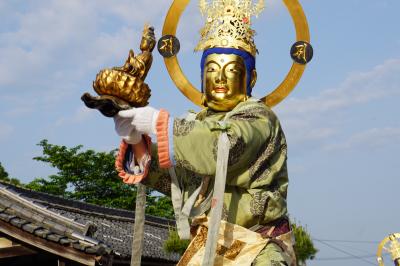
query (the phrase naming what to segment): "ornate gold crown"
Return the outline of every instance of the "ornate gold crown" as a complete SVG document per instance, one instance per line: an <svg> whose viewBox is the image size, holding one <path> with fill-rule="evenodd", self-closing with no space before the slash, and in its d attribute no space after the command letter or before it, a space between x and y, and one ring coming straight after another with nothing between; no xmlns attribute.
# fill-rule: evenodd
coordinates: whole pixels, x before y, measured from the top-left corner
<svg viewBox="0 0 400 266"><path fill-rule="evenodd" d="M215 47L230 48L237 48L248 52L254 56L256 55L257 51L254 40L255 31L251 29L251 16L258 16L263 10L265 6L264 0L259 0L256 4L251 0L214 0L210 1L204 0L200 0L199 5L202 15L208 17L204 27L201 31L201 38L195 50L196 51L204 50Z"/></svg>

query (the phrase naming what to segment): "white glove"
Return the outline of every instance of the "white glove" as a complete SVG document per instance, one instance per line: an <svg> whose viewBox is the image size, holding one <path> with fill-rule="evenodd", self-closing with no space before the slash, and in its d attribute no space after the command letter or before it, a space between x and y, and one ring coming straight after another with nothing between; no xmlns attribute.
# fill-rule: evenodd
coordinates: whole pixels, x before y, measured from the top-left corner
<svg viewBox="0 0 400 266"><path fill-rule="evenodd" d="M118 114L120 117L128 119L131 121L131 126L133 126L136 131L141 132L148 135L152 134L156 134L156 123L158 118L159 112L157 109L147 106L148 107L134 108L128 110L120 111Z"/></svg>
<svg viewBox="0 0 400 266"><path fill-rule="evenodd" d="M141 133L135 130L134 126L131 123L131 119L122 117L117 114L117 115L114 116L115 129L118 135L123 139L129 144L136 144L140 142L142 138Z"/></svg>

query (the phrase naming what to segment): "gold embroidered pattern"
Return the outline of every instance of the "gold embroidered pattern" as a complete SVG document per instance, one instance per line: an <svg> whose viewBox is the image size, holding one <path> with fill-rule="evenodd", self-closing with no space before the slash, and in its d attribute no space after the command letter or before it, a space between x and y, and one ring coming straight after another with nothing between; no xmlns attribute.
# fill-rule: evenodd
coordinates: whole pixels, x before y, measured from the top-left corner
<svg viewBox="0 0 400 266"><path fill-rule="evenodd" d="M187 186L187 189L190 195L196 188L197 188L201 185L202 179L203 177L196 174L196 170L194 166L188 161L183 159L181 159L176 156L175 155L176 167L181 168L180 170L183 172L181 175L183 178L183 183L186 188Z"/></svg>
<svg viewBox="0 0 400 266"><path fill-rule="evenodd" d="M271 172L270 168L270 164L272 160L272 156L278 152L283 156L286 156L287 150L286 142L285 137L281 130L277 135L273 136L271 140L266 142L264 146L260 149L256 158L258 158L251 165L249 169L250 176L252 177L252 180L261 181L269 177Z"/></svg>
<svg viewBox="0 0 400 266"><path fill-rule="evenodd" d="M238 137L237 135L229 135L228 133L228 137L230 141L230 148L228 161L228 165L230 166L235 164L239 161L241 156L244 153L246 148L246 144L242 136ZM214 142L214 146L213 151L214 160L217 160L218 139L217 138Z"/></svg>
<svg viewBox="0 0 400 266"><path fill-rule="evenodd" d="M177 266L183 266L187 265L196 253L200 248L204 247L207 239L208 228L202 225L198 227L196 235L183 255ZM218 244L217 246L216 253L217 254L226 258L230 260L234 261L235 259L242 250L245 247L246 243L239 240L235 240L230 247L226 247L222 245Z"/></svg>
<svg viewBox="0 0 400 266"><path fill-rule="evenodd" d="M226 206L225 203L223 204L222 213L221 220L226 221L228 221L229 214Z"/></svg>
<svg viewBox="0 0 400 266"><path fill-rule="evenodd" d="M184 159L181 159L175 155L176 167L178 167L183 168L192 172L196 172L196 170L194 166L188 161Z"/></svg>
<svg viewBox="0 0 400 266"><path fill-rule="evenodd" d="M253 197L250 203L250 209L251 213L255 216L260 216L264 214L265 209L268 197L268 193L265 191L259 191L261 192L256 192L253 196Z"/></svg>
<svg viewBox="0 0 400 266"><path fill-rule="evenodd" d="M269 113L268 112L265 108L259 107L255 108L248 108L240 111L232 115L231 119L235 120L254 121L260 118L267 118Z"/></svg>
<svg viewBox="0 0 400 266"><path fill-rule="evenodd" d="M243 242L239 240L235 240L229 248L224 247L225 246L218 245L217 252L218 255L223 256L228 259L231 260L235 260L237 256L242 250L246 244L246 243ZM221 246L221 251L223 247L225 252L221 252L220 254L219 249Z"/></svg>
<svg viewBox="0 0 400 266"><path fill-rule="evenodd" d="M164 194L165 195L170 196L171 190L171 179L169 175L161 174L161 175L155 184L150 186L152 187L156 190ZM149 171L155 173L155 172L160 173L160 170L157 159L153 158L150 163ZM149 185L149 181L148 179L144 179L143 184L148 185Z"/></svg>
<svg viewBox="0 0 400 266"><path fill-rule="evenodd" d="M191 242L189 246L181 258L177 265L178 266L186 266L200 248L204 246L206 242L208 229L204 226L199 226L197 233L195 237Z"/></svg>
<svg viewBox="0 0 400 266"><path fill-rule="evenodd" d="M174 136L178 137L179 136L185 136L187 135L193 130L195 123L193 120L189 121L185 119L174 119L173 128L173 132Z"/></svg>
<svg viewBox="0 0 400 266"><path fill-rule="evenodd" d="M161 176L157 182L152 186L152 188L165 195L170 196L171 192L171 177L168 175L164 175L166 176Z"/></svg>

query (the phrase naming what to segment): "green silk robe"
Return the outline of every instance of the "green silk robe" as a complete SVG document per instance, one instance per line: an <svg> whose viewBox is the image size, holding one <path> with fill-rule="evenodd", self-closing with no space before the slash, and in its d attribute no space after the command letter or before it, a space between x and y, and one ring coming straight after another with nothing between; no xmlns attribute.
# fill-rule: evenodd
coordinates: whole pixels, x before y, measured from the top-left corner
<svg viewBox="0 0 400 266"><path fill-rule="evenodd" d="M258 224L266 224L280 218L287 216L286 196L288 187L287 158L287 149L285 137L280 124L274 113L260 101L252 98L239 104L231 112L215 112L206 108L197 114L189 114L187 118L173 120L173 150L175 162L175 168L183 193L184 199L188 198L200 184L204 177L214 177L216 171L217 145L218 138L221 131L218 121L225 120L227 124L227 132L230 142L230 148L227 177L224 199L223 220L249 228ZM171 179L167 170L158 168L157 147L153 144L152 151L152 160L148 177L142 182L146 185L168 195L170 194L170 185ZM213 183L212 179L208 186L208 191L212 190Z"/></svg>

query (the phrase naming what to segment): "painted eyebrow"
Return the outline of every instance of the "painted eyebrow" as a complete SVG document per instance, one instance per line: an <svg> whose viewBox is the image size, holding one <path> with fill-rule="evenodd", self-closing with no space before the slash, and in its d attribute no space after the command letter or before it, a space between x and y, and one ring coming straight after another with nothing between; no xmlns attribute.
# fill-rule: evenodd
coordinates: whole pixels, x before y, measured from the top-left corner
<svg viewBox="0 0 400 266"><path fill-rule="evenodd" d="M220 65L214 60L212 60L208 62L207 61L206 66L207 66L212 63L217 64L220 68Z"/></svg>
<svg viewBox="0 0 400 266"><path fill-rule="evenodd" d="M233 64L235 68L236 67L237 67L241 69L245 69L245 67L242 67L244 66L236 61L232 61L230 62L227 64L226 64L225 68L226 68Z"/></svg>
<svg viewBox="0 0 400 266"><path fill-rule="evenodd" d="M225 66L225 68L233 64L234 64L235 67L240 67L238 68L244 69L244 67L236 61L230 61L232 62L228 62ZM219 66L220 68L221 66L214 60L212 60L208 62L204 65L207 66L212 63L213 63Z"/></svg>

